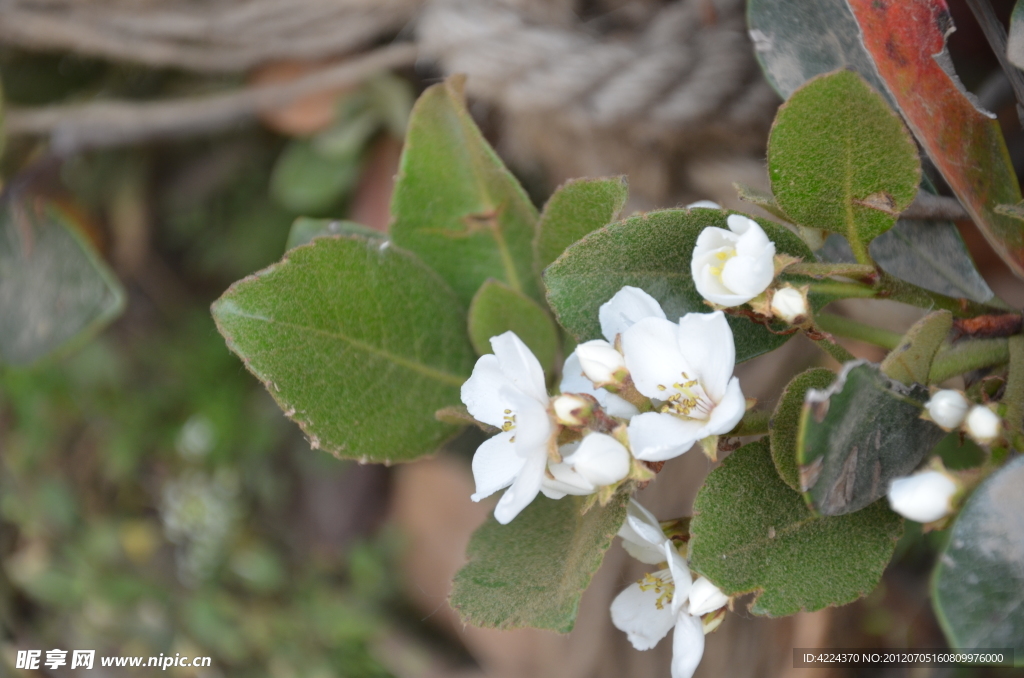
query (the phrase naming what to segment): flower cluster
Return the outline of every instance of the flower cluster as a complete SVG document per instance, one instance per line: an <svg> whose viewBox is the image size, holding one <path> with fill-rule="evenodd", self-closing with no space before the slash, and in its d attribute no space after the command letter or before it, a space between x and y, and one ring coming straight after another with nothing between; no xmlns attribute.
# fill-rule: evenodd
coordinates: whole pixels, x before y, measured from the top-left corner
<svg viewBox="0 0 1024 678"><path fill-rule="evenodd" d="M675 323L668 320L658 302L638 288L625 287L600 308L599 318L605 339L582 343L566 361L559 396L549 398L540 364L523 342L511 331L491 339L493 353L480 357L461 394L471 416L501 431L479 447L473 461L477 501L508 487L495 509L495 518L507 524L541 492L551 498L591 494L620 483L632 475L640 479L647 473L633 461L660 462L682 455L696 443L729 432L741 420L747 405L734 372L735 354L732 332L721 311L705 314L688 314Z"/></svg>

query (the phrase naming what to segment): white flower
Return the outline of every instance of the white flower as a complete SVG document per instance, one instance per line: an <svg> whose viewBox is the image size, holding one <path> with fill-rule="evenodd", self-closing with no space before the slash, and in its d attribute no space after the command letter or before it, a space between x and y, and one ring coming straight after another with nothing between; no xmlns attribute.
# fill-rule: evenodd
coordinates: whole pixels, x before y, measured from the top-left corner
<svg viewBox="0 0 1024 678"><path fill-rule="evenodd" d="M774 264L775 246L756 222L742 215L733 214L726 218L730 231L715 227L705 228L698 237L691 261L691 273L698 291L705 299L725 307L731 307L746 303L766 290L774 277Z"/></svg>
<svg viewBox="0 0 1024 678"><path fill-rule="evenodd" d="M772 295L771 310L774 315L791 324L800 319L806 318L808 314L808 306L807 301L803 293L792 286L787 285L779 289Z"/></svg>
<svg viewBox="0 0 1024 678"><path fill-rule="evenodd" d="M563 377L560 387L561 393L584 393L594 396L609 415L627 419L639 413L637 408L624 399L594 385L618 381L615 373L625 369L624 357L613 347L617 337L638 321L648 317L665 318L665 314L657 301L641 289L626 285L599 308L599 320L602 332L607 341L594 340L580 344L566 360L563 367Z"/></svg>
<svg viewBox="0 0 1024 678"><path fill-rule="evenodd" d="M720 210L722 206L710 200L700 200L686 205L686 209L700 208L713 209Z"/></svg>
<svg viewBox="0 0 1024 678"><path fill-rule="evenodd" d="M959 489L956 482L941 471L927 470L908 476L892 480L889 485L888 494L889 503L893 510L906 518L923 523L933 522L947 516L952 509L950 501Z"/></svg>
<svg viewBox="0 0 1024 678"><path fill-rule="evenodd" d="M490 339L494 353L479 358L469 379L462 385L461 396L471 415L478 420L503 430L479 446L471 464L477 488L471 499L477 502L501 489L508 487L495 509L495 517L501 524L507 524L534 499L540 490L556 428L548 412L548 399L542 367L527 346L511 331Z"/></svg>
<svg viewBox="0 0 1024 678"><path fill-rule="evenodd" d="M622 380L627 372L623 356L609 342L602 340L592 340L578 345L574 352L578 359L585 376L597 385L614 383Z"/></svg>
<svg viewBox="0 0 1024 678"><path fill-rule="evenodd" d="M638 392L660 404L658 411L639 414L631 419L628 433L631 448L636 459L648 461L665 461L686 452L694 443L710 436L727 433L740 421L746 409L746 403L737 378L733 376L735 349L732 332L722 311L709 314L688 313L676 324L660 318L647 318L636 323L623 334L621 341L626 363Z"/></svg>
<svg viewBox="0 0 1024 678"><path fill-rule="evenodd" d="M934 423L947 430L958 428L964 420L970 404L963 394L958 391L950 389L936 391L925 406L929 416Z"/></svg>
<svg viewBox="0 0 1024 678"><path fill-rule="evenodd" d="M988 407L981 405L976 405L969 412L964 423L965 430L977 443L987 445L993 443L1000 436L1002 427L1000 417Z"/></svg>
<svg viewBox="0 0 1024 678"><path fill-rule="evenodd" d="M547 497L558 500L568 494L577 495L592 494L600 487L617 483L626 478L630 470L630 455L628 450L610 435L598 433L591 433L578 442L562 446L559 452L564 456L561 463L549 465L548 470L552 477L544 477L540 490Z"/></svg>
<svg viewBox="0 0 1024 678"><path fill-rule="evenodd" d="M674 627L672 678L691 678L701 659L704 647L704 631L700 615L721 608L729 599L703 576L693 583L687 563L663 532L654 516L632 499L627 511L627 519L619 533L628 552L639 560L649 564L666 563L668 567L647 575L640 581L629 586L618 595L611 605L611 614L614 625L625 633L637 650L651 649Z"/></svg>

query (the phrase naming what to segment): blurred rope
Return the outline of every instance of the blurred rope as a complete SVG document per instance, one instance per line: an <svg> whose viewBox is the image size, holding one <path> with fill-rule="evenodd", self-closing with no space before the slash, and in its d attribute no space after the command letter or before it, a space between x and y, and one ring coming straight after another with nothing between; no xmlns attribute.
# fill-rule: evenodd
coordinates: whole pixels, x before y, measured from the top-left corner
<svg viewBox="0 0 1024 678"><path fill-rule="evenodd" d="M145 0L0 0L0 43L36 50L65 50L88 56L203 72L239 72L276 59L321 59L363 49L383 37L398 32L413 18L421 0L222 0L154 2Z"/></svg>
<svg viewBox="0 0 1024 678"><path fill-rule="evenodd" d="M31 109L10 107L4 121L6 134L14 135L25 134L50 135L54 152L61 154L89 147L123 145L160 137L166 138L220 130L254 117L260 112L284 106L309 94L357 84L375 73L408 65L414 62L418 53L415 44L397 43L318 71L284 84L250 87L220 95L141 103L109 102L50 106Z"/></svg>

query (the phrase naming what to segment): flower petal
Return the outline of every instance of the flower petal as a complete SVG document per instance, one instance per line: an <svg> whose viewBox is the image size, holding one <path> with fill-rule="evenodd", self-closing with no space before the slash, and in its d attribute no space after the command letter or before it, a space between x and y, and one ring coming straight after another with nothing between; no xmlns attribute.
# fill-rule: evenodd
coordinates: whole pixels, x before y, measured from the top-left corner
<svg viewBox="0 0 1024 678"><path fill-rule="evenodd" d="M700 618L683 613L679 615L675 627L673 642L673 656L671 666L671 678L692 678L702 658L705 642L702 622Z"/></svg>
<svg viewBox="0 0 1024 678"><path fill-rule="evenodd" d="M618 536L623 540L622 545L633 558L648 564L658 564L665 561L663 545L667 540L656 518L644 507L634 499L630 499L627 508L627 515L626 520L618 531Z"/></svg>
<svg viewBox="0 0 1024 678"><path fill-rule="evenodd" d="M729 382L724 396L717 404L712 411L709 419L705 425L701 437L727 433L735 427L743 417L746 411L746 400L741 390L738 377L733 377Z"/></svg>
<svg viewBox="0 0 1024 678"><path fill-rule="evenodd" d="M719 277L713 274L711 265L704 265L700 268L695 267L691 269L697 291L707 300L724 307L731 307L740 305L749 301L751 297L735 294L724 285Z"/></svg>
<svg viewBox="0 0 1024 678"><path fill-rule="evenodd" d="M725 248L731 251L735 248L740 238L740 235L725 229L717 227L707 227L702 230L698 236L694 250L694 257L703 256L708 252Z"/></svg>
<svg viewBox="0 0 1024 678"><path fill-rule="evenodd" d="M479 358L475 365L471 377L461 386L461 398L471 415L478 420L500 428L504 422L505 410L510 408L500 395L503 388L513 386L501 370L497 357L493 355L484 355Z"/></svg>
<svg viewBox="0 0 1024 678"><path fill-rule="evenodd" d="M538 360L530 350L514 332L508 331L489 340L502 372L506 378L522 391L535 399L547 403L547 393L543 370Z"/></svg>
<svg viewBox="0 0 1024 678"><path fill-rule="evenodd" d="M570 466L592 486L602 486L614 484L622 480L629 474L631 458L628 450L612 436L595 432L584 437L580 446L571 456L564 458L565 463Z"/></svg>
<svg viewBox="0 0 1024 678"><path fill-rule="evenodd" d="M671 541L666 541L663 548L675 588L671 605L672 614L676 615L684 608L690 594L692 583L690 571L686 561Z"/></svg>
<svg viewBox="0 0 1024 678"><path fill-rule="evenodd" d="M639 410L631 403L617 395L605 392L606 394L604 403L599 396L598 401L602 404L608 415L628 420L640 413Z"/></svg>
<svg viewBox="0 0 1024 678"><path fill-rule="evenodd" d="M676 622L676 615L672 614L669 606L665 605L659 610L656 604L660 594L653 590L642 591L638 583L634 583L621 592L611 604L611 615L613 623L616 627L626 633L629 640L637 650L647 650L652 648L672 629Z"/></svg>
<svg viewBox="0 0 1024 678"><path fill-rule="evenodd" d="M729 597L707 579L703 575L693 582L689 596L688 614L698 617L719 609L728 603Z"/></svg>
<svg viewBox="0 0 1024 678"><path fill-rule="evenodd" d="M508 524L528 505L535 499L540 490L547 461L546 453L526 458L523 466L512 485L507 489L495 508L494 515L498 522L502 524Z"/></svg>
<svg viewBox="0 0 1024 678"><path fill-rule="evenodd" d="M716 311L712 313L689 313L680 319L678 335L679 350L692 369L689 376L698 379L705 393L716 403L723 398L735 367L735 347L733 333L722 311Z"/></svg>
<svg viewBox="0 0 1024 678"><path fill-rule="evenodd" d="M513 435L512 431L499 433L486 441L479 446L472 460L472 469L477 490L471 497L472 501L477 502L499 490L509 486L520 472L526 460L516 453L514 444L510 440Z"/></svg>
<svg viewBox="0 0 1024 678"><path fill-rule="evenodd" d="M528 457L534 454L534 450L543 450L545 455L549 440L556 430L546 406L529 396L513 388L506 387L500 395L508 404L516 416L515 425L513 429L516 449L521 456Z"/></svg>
<svg viewBox="0 0 1024 678"><path fill-rule="evenodd" d="M622 335L621 343L627 366L638 391L649 398L661 398L665 396L659 386L670 385L680 380L681 373L689 371L690 367L679 348L679 328L677 324L661 318L646 318L636 323Z"/></svg>
<svg viewBox="0 0 1024 678"><path fill-rule="evenodd" d="M634 458L645 461L664 461L678 456L686 452L702 437L706 422L697 420L685 420L670 414L651 412L632 417L627 431Z"/></svg>
<svg viewBox="0 0 1024 678"><path fill-rule="evenodd" d="M582 367L577 355L574 350L564 362L562 379L560 383L560 392L569 393L587 394L593 396L610 416L628 419L639 413L638 409L626 400L601 388L597 388L582 372Z"/></svg>
<svg viewBox="0 0 1024 678"><path fill-rule="evenodd" d="M723 285L735 294L751 299L764 292L771 283L774 277L774 253L770 252L770 256L752 256L738 255L725 262L721 274Z"/></svg>
<svg viewBox="0 0 1024 678"><path fill-rule="evenodd" d="M603 335L609 342L614 343L616 336L623 333L630 327L642 319L649 317L666 318L663 310L656 300L640 288L625 286L599 308L599 319Z"/></svg>
<svg viewBox="0 0 1024 678"><path fill-rule="evenodd" d="M541 491L550 498L562 498L553 496L549 492L564 495L568 494L575 495L589 495L596 491L596 486L574 470L568 462L556 464L549 464L547 470L554 478L546 476L542 479Z"/></svg>

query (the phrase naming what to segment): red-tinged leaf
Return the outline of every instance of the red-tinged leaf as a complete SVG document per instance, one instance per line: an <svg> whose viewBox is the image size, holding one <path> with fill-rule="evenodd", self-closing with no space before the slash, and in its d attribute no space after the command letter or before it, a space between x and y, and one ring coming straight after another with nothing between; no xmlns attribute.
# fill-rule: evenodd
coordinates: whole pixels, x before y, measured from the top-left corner
<svg viewBox="0 0 1024 678"><path fill-rule="evenodd" d="M997 122L975 106L952 71L945 44L946 38L954 29L945 0L848 0L860 27L863 42L910 128L992 246L1020 277L1024 277L1024 222L995 211L996 205L1020 203L1021 194L1005 143Z"/></svg>

